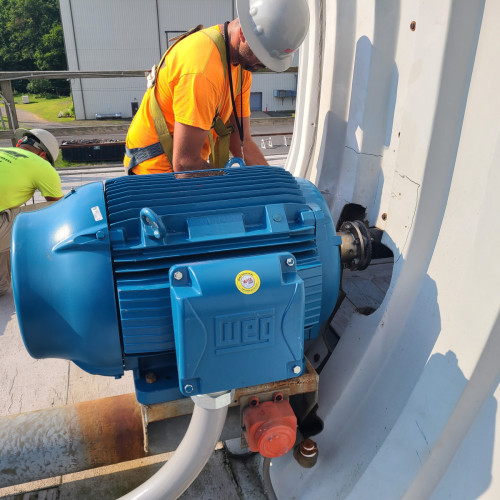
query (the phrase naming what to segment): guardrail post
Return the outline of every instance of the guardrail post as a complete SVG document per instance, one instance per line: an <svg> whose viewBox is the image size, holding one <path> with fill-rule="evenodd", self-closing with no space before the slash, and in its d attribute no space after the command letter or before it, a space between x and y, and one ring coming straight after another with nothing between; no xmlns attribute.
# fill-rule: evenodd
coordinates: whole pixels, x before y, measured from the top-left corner
<svg viewBox="0 0 500 500"><path fill-rule="evenodd" d="M15 145L15 139L13 134L15 130L19 127L15 105L11 82L10 80L4 80L0 82L1 91L5 103L7 119L8 121L9 127L12 133L11 141L13 146Z"/></svg>

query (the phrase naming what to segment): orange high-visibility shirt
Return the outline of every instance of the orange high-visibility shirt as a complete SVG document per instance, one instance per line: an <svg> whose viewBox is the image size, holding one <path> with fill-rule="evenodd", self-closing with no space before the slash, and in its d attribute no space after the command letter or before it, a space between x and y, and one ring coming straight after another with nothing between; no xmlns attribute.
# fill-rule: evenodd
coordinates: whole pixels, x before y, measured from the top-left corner
<svg viewBox="0 0 500 500"><path fill-rule="evenodd" d="M224 71L219 52L212 40L202 32L196 32L178 43L169 53L157 77L156 88L156 96L172 137L175 133L174 126L175 121L209 131L218 106L222 102L219 113L225 124L233 112L230 94L228 75L224 80ZM129 149L148 146L159 141L150 112L150 95L147 91L127 133L126 144ZM250 92L252 77L250 72L243 70L243 80L240 93L236 95L238 84L238 67L231 65L231 69L237 114L246 117L250 117ZM136 174L146 174L172 172L172 168L164 153L137 166L132 170ZM201 157L206 161L210 153L210 146L207 133L207 139L202 147ZM125 156L124 165L128 166L129 159ZM240 107L243 95L243 108ZM215 140L217 135L212 131Z"/></svg>

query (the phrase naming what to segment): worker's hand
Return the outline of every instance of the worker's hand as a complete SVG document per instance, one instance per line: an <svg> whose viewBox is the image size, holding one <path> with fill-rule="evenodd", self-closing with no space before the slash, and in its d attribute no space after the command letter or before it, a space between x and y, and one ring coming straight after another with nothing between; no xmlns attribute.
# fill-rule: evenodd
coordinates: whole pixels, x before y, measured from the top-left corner
<svg viewBox="0 0 500 500"><path fill-rule="evenodd" d="M233 126L234 131L231 135L230 140L230 150L233 156L238 157L242 157L246 165L268 165L268 163L265 159L260 149L254 141L250 133L250 118L248 117L243 118L243 128L244 134L243 149L241 146L241 140L238 132L234 115L231 115L230 121Z"/></svg>

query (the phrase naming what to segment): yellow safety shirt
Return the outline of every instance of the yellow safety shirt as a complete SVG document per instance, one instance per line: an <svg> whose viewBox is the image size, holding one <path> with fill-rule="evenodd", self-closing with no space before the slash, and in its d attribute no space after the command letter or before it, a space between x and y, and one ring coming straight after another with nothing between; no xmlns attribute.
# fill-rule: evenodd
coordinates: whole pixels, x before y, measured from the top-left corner
<svg viewBox="0 0 500 500"><path fill-rule="evenodd" d="M61 181L59 175L49 162L29 151L18 148L10 147L6 148L0 148L0 211L11 208L15 208L23 204L31 198L36 190L38 189L44 197L58 198L63 196L61 188Z"/></svg>

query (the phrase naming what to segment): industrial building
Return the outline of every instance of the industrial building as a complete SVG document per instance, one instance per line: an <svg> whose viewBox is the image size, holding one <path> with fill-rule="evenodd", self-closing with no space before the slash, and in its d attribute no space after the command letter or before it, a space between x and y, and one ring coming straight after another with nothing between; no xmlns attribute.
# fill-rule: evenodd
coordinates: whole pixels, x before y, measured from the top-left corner
<svg viewBox="0 0 500 500"><path fill-rule="evenodd" d="M200 24L207 27L238 17L234 0L115 0L59 0L69 71L108 71L147 70L157 63L169 45L168 40ZM124 78L95 78L73 79L71 83L76 119L95 119L97 115L130 118L140 103L146 88L146 78ZM295 98L297 86L297 72L254 74L251 95L251 111L282 111L295 109ZM294 66L299 62L296 54Z"/></svg>

